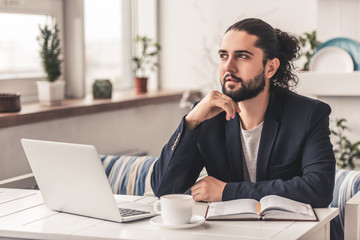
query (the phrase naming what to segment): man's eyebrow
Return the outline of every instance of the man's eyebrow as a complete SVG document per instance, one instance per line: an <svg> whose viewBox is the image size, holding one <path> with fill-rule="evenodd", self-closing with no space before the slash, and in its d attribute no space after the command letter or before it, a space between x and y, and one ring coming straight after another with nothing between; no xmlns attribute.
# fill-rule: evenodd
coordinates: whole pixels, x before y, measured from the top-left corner
<svg viewBox="0 0 360 240"><path fill-rule="evenodd" d="M254 54L253 53L246 50L236 50L233 52L237 54L242 53L246 53L253 56ZM226 53L229 51L220 49L218 52L219 53Z"/></svg>
<svg viewBox="0 0 360 240"><path fill-rule="evenodd" d="M252 52L245 50L237 50L233 52L238 54L239 53L245 53L249 54L253 56L254 54Z"/></svg>

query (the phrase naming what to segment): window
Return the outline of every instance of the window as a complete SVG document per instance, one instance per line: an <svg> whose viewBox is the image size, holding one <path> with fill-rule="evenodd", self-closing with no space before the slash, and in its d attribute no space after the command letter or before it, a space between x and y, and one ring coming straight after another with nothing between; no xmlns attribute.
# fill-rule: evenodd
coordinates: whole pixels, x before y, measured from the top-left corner
<svg viewBox="0 0 360 240"><path fill-rule="evenodd" d="M61 0L6 0L0 2L0 69L0 92L21 92L21 101L23 102L36 100L37 96L36 81L42 79L44 75L41 65L39 54L39 46L36 38L39 34L39 24L47 24L52 25L54 20L58 24L60 33L63 34L63 1ZM59 40L63 41L63 36L61 35Z"/></svg>
<svg viewBox="0 0 360 240"><path fill-rule="evenodd" d="M36 81L42 79L43 73L41 67L37 48L38 44L36 37L38 33L38 25L45 22L49 23L56 22L59 28L63 59L62 77L66 82L66 96L72 98L78 98L90 93L92 85L95 79L111 79L115 90L130 89L133 85L131 54L132 50L132 40L138 32L142 33L141 29L152 30L155 18L156 0L33 0L0 0L0 52L0 92L20 92L22 102L35 101L37 97ZM140 21L146 23L147 27L140 27L136 13L142 8L146 8L146 14L152 13L151 21L146 20ZM156 90L156 81L154 86Z"/></svg>
<svg viewBox="0 0 360 240"><path fill-rule="evenodd" d="M132 40L137 34L146 35L152 38L156 38L156 11L157 7L156 0L105 0L101 1L97 0L84 0L85 49L86 89L88 94L91 90L91 87L95 79L111 79L115 90L130 89L133 85L132 63L131 59L132 51ZM157 89L158 85L156 76L152 77L153 82L150 82L150 88Z"/></svg>
<svg viewBox="0 0 360 240"><path fill-rule="evenodd" d="M85 62L86 66L85 70L86 86L86 90L87 94L91 91L91 87L95 79L109 79L112 83L115 90L130 88L132 83L125 79L124 80L123 56L124 56L122 44L123 40L122 1L116 0L105 0L101 1L95 0L84 0L85 50Z"/></svg>
<svg viewBox="0 0 360 240"><path fill-rule="evenodd" d="M39 34L39 25L49 24L48 21L52 17L43 15L24 14L0 13L0 33L7 33L2 35L0 45L0 78L5 79L35 77L39 78L43 76L43 71L41 67L41 61L39 55L39 45L36 39Z"/></svg>

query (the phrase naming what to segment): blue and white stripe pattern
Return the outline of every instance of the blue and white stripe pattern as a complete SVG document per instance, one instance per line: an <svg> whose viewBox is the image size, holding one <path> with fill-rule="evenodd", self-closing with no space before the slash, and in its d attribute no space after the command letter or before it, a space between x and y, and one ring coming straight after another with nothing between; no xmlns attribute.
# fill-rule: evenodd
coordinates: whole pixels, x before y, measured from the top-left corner
<svg viewBox="0 0 360 240"><path fill-rule="evenodd" d="M331 207L339 207L339 215L331 221L331 239L344 239L344 228L345 208L346 202L360 190L360 172L353 170L341 170L337 168L335 178L335 184L333 194L333 199L331 203Z"/></svg>
<svg viewBox="0 0 360 240"><path fill-rule="evenodd" d="M150 179L153 167L158 157L144 156L119 156L121 155L113 156L102 156L101 160L107 176L113 192L115 194L140 195L144 195L144 193L151 193L152 191L150 183Z"/></svg>

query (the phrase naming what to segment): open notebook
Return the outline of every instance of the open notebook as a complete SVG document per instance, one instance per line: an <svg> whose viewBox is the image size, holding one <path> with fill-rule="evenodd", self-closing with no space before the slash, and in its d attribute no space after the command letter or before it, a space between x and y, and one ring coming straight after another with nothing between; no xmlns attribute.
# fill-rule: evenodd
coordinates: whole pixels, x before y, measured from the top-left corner
<svg viewBox="0 0 360 240"><path fill-rule="evenodd" d="M220 202L214 202L209 205L206 215L207 220L283 220L310 221L317 221L318 219L311 205L296 201L276 195L268 195L257 201L254 199L242 199Z"/></svg>

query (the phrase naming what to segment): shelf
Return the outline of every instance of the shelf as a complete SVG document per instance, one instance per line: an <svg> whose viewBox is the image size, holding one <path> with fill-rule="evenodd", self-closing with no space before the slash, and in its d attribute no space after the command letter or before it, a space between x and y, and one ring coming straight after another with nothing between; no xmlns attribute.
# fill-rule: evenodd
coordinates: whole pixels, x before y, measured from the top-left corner
<svg viewBox="0 0 360 240"><path fill-rule="evenodd" d="M93 99L91 95L83 99L68 99L64 100L61 106L54 106L46 107L42 106L38 103L32 103L22 104L20 112L14 113L0 113L0 129L2 128L38 122L83 115L102 112L129 108L169 102L174 101L180 101L184 91L178 90L164 90L160 91L149 92L144 94L135 94L135 91L130 91L114 92L112 99ZM200 96L200 92L196 91L190 91L190 97Z"/></svg>
<svg viewBox="0 0 360 240"><path fill-rule="evenodd" d="M299 77L299 82L295 90L299 93L305 95L313 97L338 96L354 97L355 96L360 97L360 71L356 71L352 73L328 73L306 72L301 73L297 76Z"/></svg>

